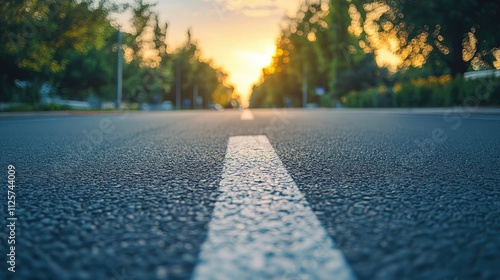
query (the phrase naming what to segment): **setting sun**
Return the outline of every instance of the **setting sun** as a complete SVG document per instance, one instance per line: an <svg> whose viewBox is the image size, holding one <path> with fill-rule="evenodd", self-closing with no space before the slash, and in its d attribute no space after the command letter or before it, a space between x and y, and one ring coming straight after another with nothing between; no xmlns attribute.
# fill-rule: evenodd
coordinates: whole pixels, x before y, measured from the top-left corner
<svg viewBox="0 0 500 280"><path fill-rule="evenodd" d="M386 67L391 71L396 71L396 70L398 66L401 62L401 58L397 55L393 53L386 49L382 49L375 51L376 55L376 60L377 64L381 67Z"/></svg>
<svg viewBox="0 0 500 280"><path fill-rule="evenodd" d="M193 39L199 43L204 59L212 59L216 66L222 67L229 75L228 79L235 87L236 92L242 96L242 101L246 105L252 86L259 78L262 72L262 68L267 66L271 63L274 52L274 43L279 34L280 29L279 25L286 14L295 12L301 1L297 0L291 1L280 0L269 3L265 1L256 1L244 4L240 1L197 1L159 2L156 7L160 14L161 19L169 23L169 29L167 33L167 43L170 49L174 49L186 40L186 33L189 28L192 32ZM117 15L117 22L129 31L130 14Z"/></svg>
<svg viewBox="0 0 500 280"><path fill-rule="evenodd" d="M251 87L258 79L261 74L261 69L269 65L272 61L272 57L274 50L274 46L272 45L267 47L265 51L257 51L243 50L237 52L238 61L229 65L227 69L233 68L232 69L231 73L234 73L230 79L243 91L241 93L244 100L248 100L249 91Z"/></svg>

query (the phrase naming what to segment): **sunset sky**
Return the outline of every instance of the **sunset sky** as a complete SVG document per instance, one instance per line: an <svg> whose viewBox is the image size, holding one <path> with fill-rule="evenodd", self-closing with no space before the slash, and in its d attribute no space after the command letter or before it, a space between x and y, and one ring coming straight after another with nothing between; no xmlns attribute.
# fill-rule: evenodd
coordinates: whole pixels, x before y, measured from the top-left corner
<svg viewBox="0 0 500 280"><path fill-rule="evenodd" d="M268 65L274 52L274 43L279 34L280 24L286 14L295 14L302 0L159 0L155 10L160 14L160 20L168 22L169 26L167 37L167 43L174 48L185 42L187 37L186 32L191 27L192 37L197 40L205 58L212 58L217 65L225 69L229 74L229 81L235 85L237 90L244 98L248 98L252 84L256 82L260 76L262 68ZM118 17L118 21L125 31L130 31L130 14L123 14ZM154 1L144 1L149 4Z"/></svg>

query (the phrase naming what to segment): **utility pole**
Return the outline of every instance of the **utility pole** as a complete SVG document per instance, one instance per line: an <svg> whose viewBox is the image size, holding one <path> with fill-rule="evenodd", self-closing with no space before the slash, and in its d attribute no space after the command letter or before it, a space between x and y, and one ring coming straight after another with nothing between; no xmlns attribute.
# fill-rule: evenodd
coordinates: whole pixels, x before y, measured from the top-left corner
<svg viewBox="0 0 500 280"><path fill-rule="evenodd" d="M180 62L179 58L177 58L176 63L176 109L179 110L181 109L181 75Z"/></svg>
<svg viewBox="0 0 500 280"><path fill-rule="evenodd" d="M192 104L193 102L193 109L196 109L197 104L196 104L198 97L198 84L197 81L193 88L193 96L192 100L193 98Z"/></svg>
<svg viewBox="0 0 500 280"><path fill-rule="evenodd" d="M332 24L333 34L333 44L332 71L333 69L332 74L331 80L332 78L331 87L331 91L335 97L337 88L338 68L338 56L340 52L339 51L339 44L338 39L339 41L338 31L338 27L336 24Z"/></svg>
<svg viewBox="0 0 500 280"><path fill-rule="evenodd" d="M122 48L121 44L122 38L122 34L120 30L120 27L118 27L117 49L117 59L118 57L117 66L117 89L116 104L116 108L117 110L121 110L122 89Z"/></svg>
<svg viewBox="0 0 500 280"><path fill-rule="evenodd" d="M303 67L303 71L302 92L302 107L305 108L307 104L307 96L308 82L307 78L308 72L308 68L307 63L304 63Z"/></svg>

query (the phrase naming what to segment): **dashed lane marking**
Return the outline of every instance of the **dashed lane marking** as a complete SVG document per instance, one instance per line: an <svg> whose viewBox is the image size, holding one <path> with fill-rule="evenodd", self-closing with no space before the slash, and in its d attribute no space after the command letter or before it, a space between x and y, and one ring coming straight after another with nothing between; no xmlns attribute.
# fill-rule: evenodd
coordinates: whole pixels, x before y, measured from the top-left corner
<svg viewBox="0 0 500 280"><path fill-rule="evenodd" d="M254 120L254 117L250 110L246 109L246 111L245 109L241 115L241 120Z"/></svg>
<svg viewBox="0 0 500 280"><path fill-rule="evenodd" d="M355 278L341 251L334 246L333 242L313 212L309 204L294 182L281 162L266 136L238 136L229 138L222 177L219 189L220 193L209 226L207 238L202 246L197 265L193 273L192 279L355 279Z"/></svg>

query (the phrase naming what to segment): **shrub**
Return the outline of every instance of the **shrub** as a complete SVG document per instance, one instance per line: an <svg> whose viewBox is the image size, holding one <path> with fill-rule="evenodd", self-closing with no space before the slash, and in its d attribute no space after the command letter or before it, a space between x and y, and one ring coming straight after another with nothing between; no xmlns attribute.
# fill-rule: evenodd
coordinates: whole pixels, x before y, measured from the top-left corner
<svg viewBox="0 0 500 280"><path fill-rule="evenodd" d="M71 110L70 106L51 103L49 104L23 104L12 106L5 108L4 108L0 111L7 112L17 112L38 111L54 111Z"/></svg>
<svg viewBox="0 0 500 280"><path fill-rule="evenodd" d="M408 81L399 82L395 83L393 87L388 89L384 87L372 88L363 91L351 92L342 99L343 104L348 107L448 107L463 104L470 101L470 97L474 97L481 96L479 106L500 106L500 78L494 78L470 80L466 80L460 76L453 79L448 75L438 77L432 76L425 78L411 79Z"/></svg>

